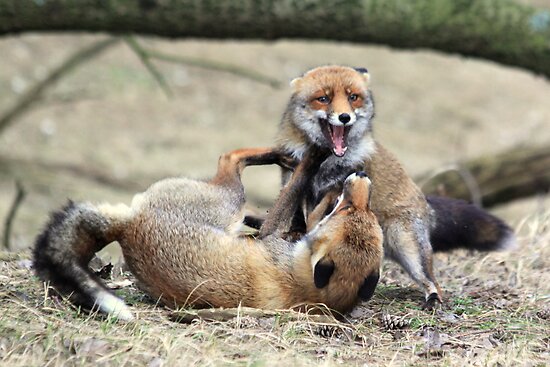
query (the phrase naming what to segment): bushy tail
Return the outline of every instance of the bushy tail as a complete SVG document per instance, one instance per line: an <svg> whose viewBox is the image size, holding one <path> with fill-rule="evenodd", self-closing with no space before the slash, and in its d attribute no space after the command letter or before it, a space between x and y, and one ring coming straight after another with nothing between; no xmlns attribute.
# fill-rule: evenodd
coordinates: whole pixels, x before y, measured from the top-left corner
<svg viewBox="0 0 550 367"><path fill-rule="evenodd" d="M434 251L446 251L458 248L463 248L482 251L504 250L514 247L516 243L515 235L512 229L500 219L492 215L480 208L465 201L443 197L431 196L427 196L428 203L435 212L436 223L430 234L430 238Z"/></svg>
<svg viewBox="0 0 550 367"><path fill-rule="evenodd" d="M118 218L102 214L98 207L85 203L74 203L71 201L59 211L52 213L50 220L43 232L37 237L33 252L34 258L34 267L38 277L52 286L56 292L67 298L72 302L91 310L97 309L123 320L133 320L133 315L123 301L115 296L88 267L89 262L96 252L115 240L119 239L122 217Z"/></svg>

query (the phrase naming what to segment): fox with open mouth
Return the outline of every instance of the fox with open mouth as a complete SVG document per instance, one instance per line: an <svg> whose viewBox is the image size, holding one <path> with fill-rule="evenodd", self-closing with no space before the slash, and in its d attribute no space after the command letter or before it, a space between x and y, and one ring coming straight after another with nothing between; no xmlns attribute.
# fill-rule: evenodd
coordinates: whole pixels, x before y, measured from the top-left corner
<svg viewBox="0 0 550 367"><path fill-rule="evenodd" d="M372 137L372 120L374 116L374 102L369 86L369 75L366 69L341 66L321 66L308 71L291 82L292 94L281 122L276 142L282 151L300 160L312 145L330 150L333 154L324 161L312 181L308 195L302 198L302 206L294 216L294 233L306 232L306 219L330 211L335 202L344 180L351 172L364 170L372 180L374 194L371 198L371 206L384 232L384 254L399 263L425 292L426 308L432 308L444 298L433 272L432 253L460 247L479 250L495 250L507 248L516 243L513 231L504 222L472 204L449 198L425 196L393 155ZM283 169L283 184L290 176L290 171Z"/></svg>

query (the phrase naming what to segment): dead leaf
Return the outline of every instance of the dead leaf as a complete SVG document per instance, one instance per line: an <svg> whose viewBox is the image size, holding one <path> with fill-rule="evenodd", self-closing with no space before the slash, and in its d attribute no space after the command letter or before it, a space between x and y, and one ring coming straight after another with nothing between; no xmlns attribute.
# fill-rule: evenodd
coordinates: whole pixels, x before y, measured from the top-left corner
<svg viewBox="0 0 550 367"><path fill-rule="evenodd" d="M23 259L18 261L17 262L17 266L20 268L29 270L30 269L33 267L33 261L29 259Z"/></svg>
<svg viewBox="0 0 550 367"><path fill-rule="evenodd" d="M418 356L425 356L423 357L431 356L435 356L439 357L443 356L445 352L441 347L448 341L448 335L444 334L440 334L439 330L435 328L429 327L425 327L421 333L425 343L424 348L422 352L418 353Z"/></svg>
<svg viewBox="0 0 550 367"><path fill-rule="evenodd" d="M119 289L131 286L134 284L133 281L132 281L128 279L121 279L123 280L119 280L108 282L107 281L107 286L112 289Z"/></svg>
<svg viewBox="0 0 550 367"><path fill-rule="evenodd" d="M446 322L447 323L454 324L460 322L461 318L456 314L451 312L445 312L441 310L436 310L436 314L440 321Z"/></svg>
<svg viewBox="0 0 550 367"><path fill-rule="evenodd" d="M511 303L511 302L503 298L494 301L494 306L497 308L502 309L507 308L505 307Z"/></svg>
<svg viewBox="0 0 550 367"><path fill-rule="evenodd" d="M94 338L90 338L80 343L75 342L75 349L77 354L82 356L99 357L104 356L110 352L111 346L107 341L99 339Z"/></svg>
<svg viewBox="0 0 550 367"><path fill-rule="evenodd" d="M4 356L7 352L9 348L9 340L6 338L2 337L1 339L0 337L0 358L3 358Z"/></svg>
<svg viewBox="0 0 550 367"><path fill-rule="evenodd" d="M368 319L372 318L375 312L371 309L366 307L361 306L357 306L350 312L349 316L354 319Z"/></svg>

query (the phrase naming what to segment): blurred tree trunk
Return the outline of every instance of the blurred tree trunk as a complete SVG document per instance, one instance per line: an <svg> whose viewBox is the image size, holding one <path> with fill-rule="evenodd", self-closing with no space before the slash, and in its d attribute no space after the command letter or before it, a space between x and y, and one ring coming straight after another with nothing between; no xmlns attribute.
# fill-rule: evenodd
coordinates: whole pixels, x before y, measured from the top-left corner
<svg viewBox="0 0 550 367"><path fill-rule="evenodd" d="M457 166L456 169L446 170L438 174L428 174L420 177L415 181L423 183L422 188L425 194L437 194L472 201L472 198L478 196L483 206L488 207L540 193L547 193L550 189L550 146L543 147L525 147L515 148L500 154L484 157L465 162Z"/></svg>
<svg viewBox="0 0 550 367"><path fill-rule="evenodd" d="M252 0L214 1L210 0L78 0L1 0L0 5L0 35L32 31L84 31L118 33L134 33L173 37L192 37L222 39L256 39L271 40L283 38L319 39L381 44L404 48L427 48L488 59L504 64L522 67L550 78L550 11L521 5L511 0L346 0L324 1L318 0L298 1Z"/></svg>

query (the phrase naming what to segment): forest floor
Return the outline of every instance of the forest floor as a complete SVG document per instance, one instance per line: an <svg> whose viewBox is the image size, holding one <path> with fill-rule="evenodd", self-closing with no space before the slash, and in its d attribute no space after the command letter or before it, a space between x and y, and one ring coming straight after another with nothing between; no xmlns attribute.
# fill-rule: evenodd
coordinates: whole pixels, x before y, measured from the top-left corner
<svg viewBox="0 0 550 367"><path fill-rule="evenodd" d="M0 253L0 280L4 285L0 290L0 360L5 366L112 365L122 366L233 365L260 366L407 365L438 366L546 366L550 360L550 308L548 300L550 292L550 217L530 218L524 225L529 226L530 235L520 238L521 252L478 254L463 252L437 256L436 267L439 280L445 291L445 302L441 309L431 312L420 309L422 294L395 264L385 264L383 277L372 300L357 307L341 321L313 316L298 315L288 311L266 312L246 309L225 311L217 310L200 318L189 317L193 311L173 312L157 305L135 287L133 279L128 273L117 271L108 282L131 306L137 317L136 322L124 323L96 315L89 315L56 298L46 297L46 292L30 268L28 253ZM179 322L183 315L187 315L185 322Z"/></svg>
<svg viewBox="0 0 550 367"><path fill-rule="evenodd" d="M108 281L139 315L136 322L126 324L80 312L62 301L47 296L43 286L32 274L29 249L50 211L64 204L67 199L129 203L133 194L164 176L185 175L205 178L214 172L219 154L238 147L271 145L289 94L287 82L312 66L330 63L367 67L371 73L377 109L374 132L379 140L398 156L412 176L453 163L523 145L550 144L550 82L523 71L476 60L422 51L396 51L385 48L317 42L244 43L142 39L143 45L169 53L227 62L261 72L283 82L279 89L230 74L181 65L156 62L175 95L167 98L133 52L123 42L86 63L48 90L40 101L0 134L0 233L14 197L16 179L22 183L27 193L13 221L9 251L0 252L0 365L16 366L97 365L355 365L409 365L542 366L550 364L550 271L550 211L547 194L492 209L512 225L518 235L518 248L510 252L485 254L460 251L435 256L436 275L445 293L445 304L435 313L420 310L422 294L396 264L385 263L381 282L372 300L357 307L343 322L295 315L286 311L262 314L238 309L236 317L214 321L200 318L188 323L178 322L171 311L157 305L136 289L131 275L119 271ZM33 34L0 40L0 116L27 90L75 50L106 36ZM251 208L261 211L270 206L279 186L279 171L271 166L246 171L244 179ZM100 255L104 261L119 262L115 246ZM402 324L403 328L387 328L383 319Z"/></svg>

